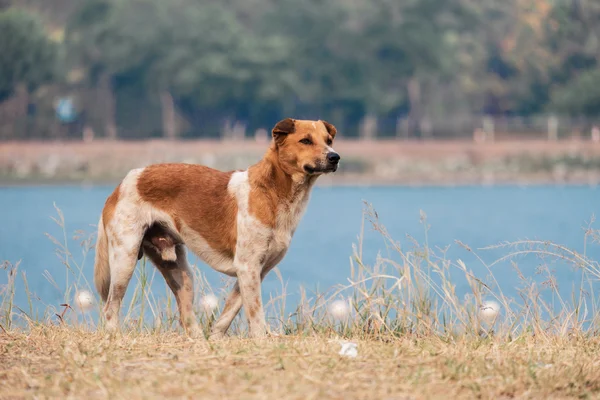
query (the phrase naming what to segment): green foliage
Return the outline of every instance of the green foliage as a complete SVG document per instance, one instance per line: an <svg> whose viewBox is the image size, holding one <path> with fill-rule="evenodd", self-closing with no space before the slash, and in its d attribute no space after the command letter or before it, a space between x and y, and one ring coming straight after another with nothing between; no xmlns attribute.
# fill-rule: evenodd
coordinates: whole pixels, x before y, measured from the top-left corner
<svg viewBox="0 0 600 400"><path fill-rule="evenodd" d="M180 0L167 3L159 0L107 1L92 0L87 2L73 19L68 32L68 41L79 63L87 65L90 78L94 80L100 72L107 72L116 77L125 78L127 85L139 80L150 94L166 89L182 102L189 102L195 107L235 111L236 107L252 99L261 102L277 101L286 85L294 85L294 75L282 68L287 61L289 47L279 37L257 38L249 29L238 22L234 13L221 3Z"/></svg>
<svg viewBox="0 0 600 400"><path fill-rule="evenodd" d="M49 40L40 21L33 16L21 10L9 9L0 12L0 100L9 96L19 84L24 84L30 91L44 83L49 82L56 78L56 65L58 58L58 46Z"/></svg>
<svg viewBox="0 0 600 400"><path fill-rule="evenodd" d="M559 59L554 68L554 79L556 86L552 92L551 100L547 107L552 111L573 115L597 115L600 111L600 29L597 22L600 18L600 5L592 2L586 2L581 4L561 4L554 8L551 15L550 26L554 28L549 30L547 40L549 46Z"/></svg>
<svg viewBox="0 0 600 400"><path fill-rule="evenodd" d="M402 106L405 101L405 86L407 79L418 71L420 75L431 75L451 69L453 58L448 39L448 30L458 25L455 20L447 21L442 18L460 9L457 1L449 2L433 25L420 23L437 8L435 0L420 2L412 1L402 5L382 1L375 7L365 2L354 6L341 2L325 2L321 0L298 2L289 0L280 2L277 7L268 8L266 2L260 2L267 10L252 18L252 24L241 23L242 16L235 13L242 5L182 0L167 3L157 0L90 0L72 20L67 39L82 64L87 64L92 77L99 71L107 71L114 76L135 74L135 79L143 79L149 92L168 90L182 103L198 108L219 110L223 114L240 118L265 117L269 114L293 113L297 106L308 105L307 112L329 113L337 109L345 120L358 111L390 112Z"/></svg>
<svg viewBox="0 0 600 400"><path fill-rule="evenodd" d="M593 115L600 111L600 68L586 71L555 92L553 96L552 108L557 111L574 115Z"/></svg>
<svg viewBox="0 0 600 400"><path fill-rule="evenodd" d="M458 114L520 115L527 116L552 111L576 115L594 115L600 112L595 85L600 54L600 6L595 2L536 0L474 1L466 0L358 0L351 2L339 0L282 0L275 3L270 0L85 0L70 18L66 28L65 47L69 64L74 70L85 72L84 86L91 88L108 83L118 103L118 118L133 114L122 110L145 109L150 102L158 106L160 93L169 92L180 114L192 125L189 135L207 134L202 127L218 126L226 119L244 121L250 129L269 126L283 116L323 118L345 127L354 126L367 114L394 120L399 116L444 118ZM10 64L13 72L0 74L0 93L8 94L16 81L25 79L32 87L49 78L47 61L36 61L52 53L39 23L14 11L7 11L12 17L3 17L4 28L26 21L36 26L24 29L31 50L12 46L13 57L2 57L3 68ZM16 42L9 35L0 35L3 46ZM35 59L33 69L16 62ZM119 125L135 126L136 119ZM154 108L136 114L157 112ZM27 79L14 76L27 73Z"/></svg>

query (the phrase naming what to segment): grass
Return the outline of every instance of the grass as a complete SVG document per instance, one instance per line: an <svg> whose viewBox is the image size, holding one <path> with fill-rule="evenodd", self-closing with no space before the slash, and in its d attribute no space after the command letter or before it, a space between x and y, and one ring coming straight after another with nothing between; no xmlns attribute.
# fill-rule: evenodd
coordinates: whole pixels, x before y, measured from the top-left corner
<svg viewBox="0 0 600 400"><path fill-rule="evenodd" d="M431 336L406 335L392 340L356 339L360 355L355 359L338 356L339 345L325 335L291 336L261 340L235 338L220 342L190 341L176 333L129 333L111 341L101 333L87 332L71 327L37 326L27 333L17 332L0 336L0 355L2 362L0 377L0 391L2 397L111 398L145 398L172 397L261 399L268 398L294 399L349 398L397 399L408 398L491 398L592 397L600 391L600 381L598 377L600 342L596 339L523 339L511 342L463 338L450 342Z"/></svg>
<svg viewBox="0 0 600 400"><path fill-rule="evenodd" d="M107 336L95 313L83 313L72 304L75 291L91 288L83 272L89 262L88 254L95 238L77 231L82 257L74 257L62 214L58 208L56 221L65 233L60 239L52 238L66 270L62 286L46 271L46 279L65 295L61 306L48 306L40 313L21 266L4 263L8 283L0 288L0 398L151 398L155 397L242 398L387 398L592 398L600 396L599 325L598 300L594 294L600 274L599 263L586 257L588 247L600 242L599 232L590 225L584 228L584 251L580 254L557 243L538 241L503 242L487 249L504 254L497 261L487 263L478 251L458 242L477 261L485 276L478 276L463 261L446 258L446 250L429 248L427 216L421 215L426 237L423 245L409 237L409 247L391 238L375 211L366 205L364 223L350 261L349 283L318 294L302 290L299 302L292 313L286 313L286 291L283 282L281 293L269 299L266 306L270 326L279 336L258 340L247 339L244 317L238 317L225 341L190 340L179 329L172 295L152 292L152 283L157 276L155 269L142 260L130 287L130 301L124 305L123 333L115 337ZM520 280L518 297L505 296L492 273L507 262ZM374 229L384 240L384 251L371 263L365 259L362 243L368 227ZM559 289L553 272L556 267L575 269L578 277L568 296ZM484 321L478 311L484 300L494 299L503 309L494 321ZM222 307L225 292L213 292L200 270L195 268L197 299L211 292L218 295ZM536 257L539 268L534 276L525 276L518 264L522 257ZM350 309L348 316L335 320L328 309L334 300L343 300ZM209 312L198 305L196 312L206 334L219 311ZM358 355L355 359L337 354L345 340L357 343ZM13 303L18 279L29 296L25 309ZM467 281L471 291L464 297L456 293L457 278Z"/></svg>

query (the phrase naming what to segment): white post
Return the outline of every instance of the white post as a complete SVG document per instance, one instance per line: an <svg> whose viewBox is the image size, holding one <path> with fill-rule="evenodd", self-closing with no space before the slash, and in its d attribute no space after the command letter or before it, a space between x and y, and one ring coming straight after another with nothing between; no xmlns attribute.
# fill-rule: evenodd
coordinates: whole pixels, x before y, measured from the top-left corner
<svg viewBox="0 0 600 400"><path fill-rule="evenodd" d="M483 118L483 129L485 133L486 138L485 140L490 142L494 142L495 136L495 129L494 122L493 118L487 116Z"/></svg>
<svg viewBox="0 0 600 400"><path fill-rule="evenodd" d="M552 141L556 141L558 138L558 118L555 116L550 116L548 119L548 140Z"/></svg>
<svg viewBox="0 0 600 400"><path fill-rule="evenodd" d="M368 113L361 122L361 130L360 135L361 139L366 140L370 140L375 138L377 127L377 117L376 117Z"/></svg>
<svg viewBox="0 0 600 400"><path fill-rule="evenodd" d="M424 138L429 138L432 136L433 128L432 123L430 119L426 117L424 117L420 122L420 129Z"/></svg>
<svg viewBox="0 0 600 400"><path fill-rule="evenodd" d="M597 143L599 143L600 141L600 129L598 126L594 125L591 130L591 138L592 142Z"/></svg>

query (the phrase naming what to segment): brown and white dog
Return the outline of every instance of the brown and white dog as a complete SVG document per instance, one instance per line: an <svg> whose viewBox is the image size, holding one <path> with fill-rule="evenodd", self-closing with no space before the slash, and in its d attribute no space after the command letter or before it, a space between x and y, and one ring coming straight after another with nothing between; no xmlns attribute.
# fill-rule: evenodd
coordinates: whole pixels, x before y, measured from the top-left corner
<svg viewBox="0 0 600 400"><path fill-rule="evenodd" d="M336 171L340 157L331 146L336 134L336 127L324 121L293 120L288 118L277 123L272 132L273 140L263 159L244 171L223 172L203 166L188 164L158 164L130 171L106 201L99 223L94 272L95 285L105 303L104 314L107 330L118 330L120 306L138 260L145 254L161 272L176 298L182 327L193 337L200 332L192 310L193 298L193 277L186 258L185 245L216 271L238 278L235 286L229 295L222 313L213 327L210 338L222 338L243 304L248 319L251 336L258 337L267 334L261 295L261 281L283 258L308 201L311 188L319 175Z"/></svg>

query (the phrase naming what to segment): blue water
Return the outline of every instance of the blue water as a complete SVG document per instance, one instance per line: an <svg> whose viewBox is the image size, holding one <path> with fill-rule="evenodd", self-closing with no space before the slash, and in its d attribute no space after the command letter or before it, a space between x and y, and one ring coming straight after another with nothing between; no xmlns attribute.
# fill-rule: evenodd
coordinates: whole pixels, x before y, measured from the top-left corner
<svg viewBox="0 0 600 400"><path fill-rule="evenodd" d="M536 239L554 241L580 252L584 250L584 228L592 216L600 214L600 190L588 187L437 187L419 188L397 187L316 187L307 211L295 235L287 256L279 266L293 303L301 285L310 290L325 290L336 284L346 283L350 272L349 258L360 231L364 200L372 203L387 231L409 251L413 245L407 234L422 244L425 239L424 226L420 218L421 209L427 216L429 246L434 249L447 247L446 258L453 260L461 259L477 274L484 278L485 270L473 254L455 243L457 239L475 249L505 241ZM65 282L65 269L56 253L56 245L45 236L46 232L62 240L62 229L50 218L57 215L53 203L64 212L70 249L77 261L82 259L79 241L71 239L77 230L93 231L106 198L113 187L48 186L44 187L16 187L0 188L0 261L20 262L20 270L26 272L30 291L40 299L37 303L56 306L62 302ZM366 263L374 263L377 252L391 256L381 236L366 224L364 246ZM494 266L493 271L506 293L515 295L520 282L507 260ZM555 271L560 287L569 290L577 276L564 261L557 260L548 266ZM536 277L536 270L543 262L534 256L518 259L518 266L527 277ZM265 300L282 289L273 272L266 279L262 290ZM478 252L487 263L507 253L506 249ZM222 285L220 275L199 263L214 287ZM587 244L587 256L600 261L600 246ZM93 249L84 266L85 276L92 282ZM154 286L158 295L165 293L165 283L158 274ZM16 295L16 303L24 307L27 301L21 286ZM461 294L467 291L466 282L456 278L457 291ZM60 288L55 288L43 274L46 269ZM6 274L0 270L0 287L8 282Z"/></svg>

